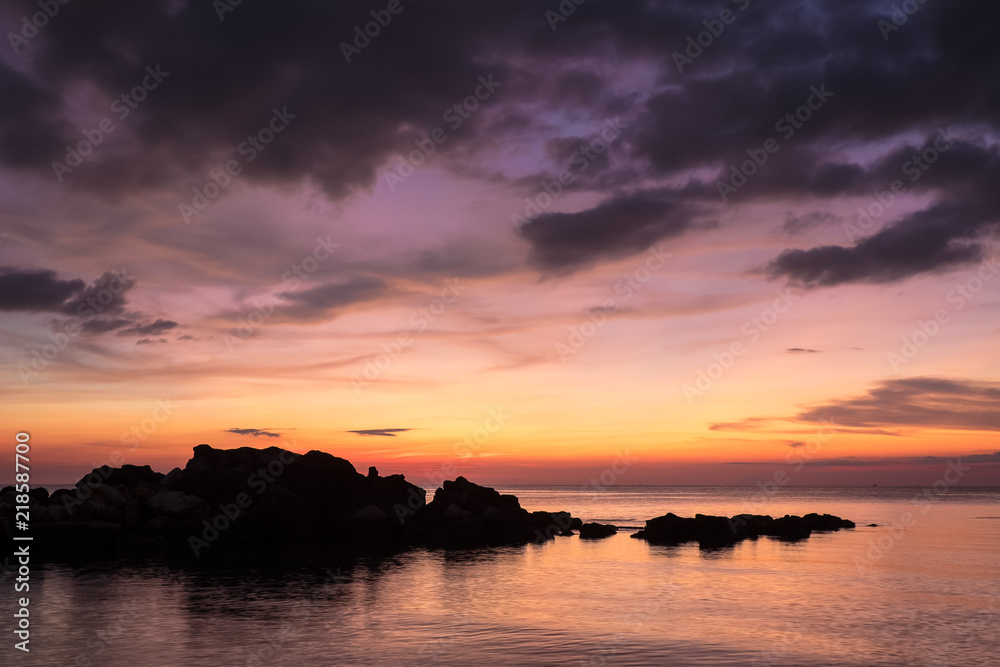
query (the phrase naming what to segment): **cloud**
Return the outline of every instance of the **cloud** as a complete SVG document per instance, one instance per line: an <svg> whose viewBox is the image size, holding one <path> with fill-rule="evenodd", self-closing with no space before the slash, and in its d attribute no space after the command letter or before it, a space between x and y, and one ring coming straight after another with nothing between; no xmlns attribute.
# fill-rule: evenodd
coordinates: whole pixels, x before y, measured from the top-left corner
<svg viewBox="0 0 1000 667"><path fill-rule="evenodd" d="M378 429L356 430L347 431L347 432L365 436L377 436L396 437L396 433L409 431L414 429L408 428L388 428L384 429Z"/></svg>
<svg viewBox="0 0 1000 667"><path fill-rule="evenodd" d="M790 417L750 417L739 421L710 424L709 430L722 431L789 432L782 423L808 424L829 423L832 430L897 437L917 429L984 431L1000 431L1000 383L994 382L928 377L884 379L862 396L832 400L806 409Z"/></svg>
<svg viewBox="0 0 1000 667"><path fill-rule="evenodd" d="M280 437L279 433L265 429L249 428L228 428L225 432L246 436L275 438Z"/></svg>
<svg viewBox="0 0 1000 667"><path fill-rule="evenodd" d="M691 227L693 212L684 206L658 199L645 192L607 200L593 208L575 213L544 213L521 226L521 233L531 246L531 262L540 268L558 272L571 271L591 263L599 258L615 258L638 252L665 238L680 235Z"/></svg>
<svg viewBox="0 0 1000 667"><path fill-rule="evenodd" d="M99 334L121 329L131 324L132 320L123 318L105 319L95 318L83 322L81 326L81 330L86 333L93 334Z"/></svg>
<svg viewBox="0 0 1000 667"><path fill-rule="evenodd" d="M0 310L7 311L40 312L57 312L70 297L81 292L85 286L84 281L79 279L66 280L58 279L56 271L43 269L17 269L6 267L0 269Z"/></svg>
<svg viewBox="0 0 1000 667"><path fill-rule="evenodd" d="M787 353L800 354L814 354L822 352L819 350L808 348L799 348L789 348L785 350Z"/></svg>
<svg viewBox="0 0 1000 667"><path fill-rule="evenodd" d="M981 261L984 255L983 245L977 240L980 228L989 222L997 219L994 212L987 212L969 204L948 202L939 204L907 216L901 221L861 241L853 247L822 246L808 250L785 250L767 267L771 278L785 277L793 283L807 287L826 287L849 283L882 283L897 282L923 273L940 273Z"/></svg>
<svg viewBox="0 0 1000 667"><path fill-rule="evenodd" d="M308 318L326 315L348 306L376 300L392 292L390 285L380 278L368 276L357 276L344 281L327 283L300 292L284 292L277 295L291 303L283 308L283 312L298 318Z"/></svg>
<svg viewBox="0 0 1000 667"><path fill-rule="evenodd" d="M119 271L107 271L89 285L80 279L62 280L56 271L48 269L20 269L2 268L0 272L0 311L43 312L57 313L82 318L80 330L87 334L96 335L116 331L118 336L142 336L136 344L147 344L167 341L151 339L179 326L176 321L161 319L144 323L142 313L125 313L128 292L136 285L134 279Z"/></svg>
<svg viewBox="0 0 1000 667"><path fill-rule="evenodd" d="M916 427L932 429L1000 431L1000 383L929 377L884 380L863 396L836 400L806 410L795 416L799 421L815 422L832 415L838 426L869 428L896 427Z"/></svg>
<svg viewBox="0 0 1000 667"><path fill-rule="evenodd" d="M156 339L148 338L144 338L137 340L135 344L138 345L156 344L157 343L164 344L168 343L167 339L163 338Z"/></svg>
<svg viewBox="0 0 1000 667"><path fill-rule="evenodd" d="M782 227L783 230L790 236L802 233L808 231L825 224L842 222L843 218L841 216L828 212L814 211L801 216L788 215Z"/></svg>
<svg viewBox="0 0 1000 667"><path fill-rule="evenodd" d="M84 317L115 315L122 313L127 302L127 292L135 286L135 280L127 275L124 271L107 271L90 285L86 287L62 305L59 310L62 314Z"/></svg>
<svg viewBox="0 0 1000 667"><path fill-rule="evenodd" d="M145 324L134 324L126 328L120 329L117 334L119 336L126 336L130 335L143 336L154 336L161 335L180 326L177 322L169 320L158 319L154 322Z"/></svg>
<svg viewBox="0 0 1000 667"><path fill-rule="evenodd" d="M926 466L945 467L950 464L961 465L969 464L976 465L983 465L1000 464L1000 452L988 454L977 454L957 456L922 456L916 457L908 456L886 457L845 457L808 459L802 462L807 466L822 468L881 468L903 466ZM759 461L755 462L740 461L736 462L727 462L731 465L781 465L788 462L771 461Z"/></svg>
<svg viewBox="0 0 1000 667"><path fill-rule="evenodd" d="M31 65L0 63L0 98L15 101L0 124L0 166L52 183L52 163L81 140L81 107L119 98L146 75L146 65L169 73L111 137L64 180L69 190L93 193L110 202L145 193L186 196L229 157L243 159L236 148L281 109L296 117L239 176L240 183L284 187L311 183L335 201L374 187L383 169L444 121L442 114L475 91L480 76L493 76L502 86L436 148L433 168L494 180L520 190L526 169L499 162L516 155L522 167L548 160L559 167L607 116L628 115L628 130L572 185L592 203L583 211L558 212L558 206L580 207L567 197L523 229L533 267L563 273L639 251L651 243L692 231L691 213L721 207L716 184L768 138L779 137L781 148L733 198L741 202L800 202L809 198L868 196L902 177L901 165L936 139L938 130L952 122L965 136L922 173L918 184L928 196L924 213L939 220L934 231L906 222L891 236L878 232L858 245L790 249L771 264L772 275L816 286L897 281L974 261L984 237L994 235L999 147L992 141L1000 111L1000 85L992 75L1000 64L1000 46L989 31L1000 12L992 3L927 3L886 48L875 24L887 8L856 0L761 7L740 11L727 33L680 73L673 57L707 17L698 0L625 4L595 0L555 37L532 0L515 0L484 8L451 0L394 17L394 37L380 36L347 63L339 45L371 17L360 4L298 1L238 8L239 31L193 3L158 2L141 16L120 0L78 11L73 21L53 21L33 44ZM805 104L815 86L831 92L828 101L789 137L775 123ZM829 212L816 211L785 220L784 231L793 236L836 221ZM107 230L127 229L136 223L123 216L107 223Z"/></svg>

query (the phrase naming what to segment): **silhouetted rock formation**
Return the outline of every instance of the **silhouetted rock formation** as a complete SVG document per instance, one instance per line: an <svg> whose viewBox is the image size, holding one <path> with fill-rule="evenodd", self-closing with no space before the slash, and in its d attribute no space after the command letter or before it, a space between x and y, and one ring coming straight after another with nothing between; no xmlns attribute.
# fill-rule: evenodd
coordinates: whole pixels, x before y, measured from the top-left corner
<svg viewBox="0 0 1000 667"><path fill-rule="evenodd" d="M60 552L90 553L106 547L145 548L181 548L197 555L216 545L283 545L294 542L352 545L376 543L398 546L467 547L527 544L575 534L586 539L606 538L618 532L613 525L585 523L566 512L526 511L515 497L472 483L463 477L444 482L427 504L425 490L406 481L402 475L380 476L373 466L362 476L349 461L316 450L300 455L279 448L219 450L200 444L183 469L176 468L165 475L145 466L100 467L81 479L74 490L59 490L50 495L39 487L20 497L12 486L0 490L0 510L13 518L13 505L29 504L33 534L41 538L34 544ZM744 539L767 535L786 540L804 539L813 532L854 528L854 523L828 514L772 517L746 514L730 518L700 515L688 519L669 514L646 521L646 528L633 536L656 544L673 544L696 541L705 546L726 546Z"/></svg>
<svg viewBox="0 0 1000 667"><path fill-rule="evenodd" d="M802 517L787 515L777 519L764 515L741 514L730 518L698 514L693 518L684 518L671 513L645 521L646 527L631 536L651 543L673 545L695 541L704 547L722 547L734 544L745 539L755 539L760 536L769 536L788 541L796 541L807 538L815 531L836 531L842 528L855 528L854 522L828 514L820 515L812 513Z"/></svg>
<svg viewBox="0 0 1000 667"><path fill-rule="evenodd" d="M579 526L581 522L566 512L529 512L521 507L517 498L512 495L503 495L491 488L477 485L460 476L455 481L446 481L436 491L432 502L415 514L410 533L412 541L429 545L454 546L521 544L549 539Z"/></svg>
<svg viewBox="0 0 1000 667"><path fill-rule="evenodd" d="M617 527L613 525L596 523L583 523L579 529L579 534L581 538L588 539L599 539L611 536L617 533Z"/></svg>
<svg viewBox="0 0 1000 667"><path fill-rule="evenodd" d="M164 476L147 466L99 467L79 481L74 490L58 490L50 497L44 489L33 489L29 498L33 532L43 536L50 547L85 550L101 546L148 547L188 547L195 555L215 544L282 544L292 541L321 541L342 544L372 543L416 544L471 547L544 541L581 525L566 512L529 512L520 507L517 498L474 484L462 477L444 483L428 506L424 489L407 482L401 474L381 477L373 466L362 476L349 461L316 450L301 455L278 448L221 450L199 444L184 469L176 468ZM15 505L13 486L0 491L0 505Z"/></svg>

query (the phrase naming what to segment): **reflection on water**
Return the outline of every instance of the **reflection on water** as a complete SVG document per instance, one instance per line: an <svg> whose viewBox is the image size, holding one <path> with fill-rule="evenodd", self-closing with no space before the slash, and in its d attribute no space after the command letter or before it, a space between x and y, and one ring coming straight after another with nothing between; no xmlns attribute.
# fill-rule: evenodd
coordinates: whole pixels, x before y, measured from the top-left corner
<svg viewBox="0 0 1000 667"><path fill-rule="evenodd" d="M912 506L913 490L786 490L753 509L767 513L826 511L858 521L858 530L820 535L795 545L762 538L719 550L650 546L623 533L598 542L566 537L541 545L462 552L415 550L391 554L348 554L309 550L275 552L251 560L228 553L185 563L147 562L50 565L36 569L32 583L32 654L17 665L498 665L995 665L1000 651L1000 520L979 518L998 515L999 492L952 492L894 538L887 528ZM570 509L588 519L629 523L670 511L681 514L744 512L745 490L636 488L604 493L596 503L571 488L511 489L528 509ZM4 618L14 608L4 595Z"/></svg>

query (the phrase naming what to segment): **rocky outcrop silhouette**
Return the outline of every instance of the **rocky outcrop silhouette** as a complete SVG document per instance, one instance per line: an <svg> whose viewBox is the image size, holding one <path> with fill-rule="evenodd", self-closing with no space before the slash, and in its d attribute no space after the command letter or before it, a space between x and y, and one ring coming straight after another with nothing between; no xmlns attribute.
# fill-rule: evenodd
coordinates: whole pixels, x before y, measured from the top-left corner
<svg viewBox="0 0 1000 667"><path fill-rule="evenodd" d="M0 514L13 518L15 505L28 504L35 544L52 552L88 554L108 549L181 550L195 555L236 546L307 544L416 546L461 548L526 544L576 534L585 539L607 538L617 533L615 525L586 523L564 511L526 511L515 497L461 478L443 482L428 504L424 489L406 481L403 475L380 476L375 466L362 475L349 461L318 450L300 454L275 447L222 450L199 444L183 469L177 467L165 475L146 466L97 467L74 487L49 493L40 487L19 495L13 486L0 490ZM828 514L773 517L744 514L729 518L700 515L688 519L669 514L648 520L635 537L657 544L697 543L713 548L764 535L784 540L801 540L815 532L854 528L854 523Z"/></svg>
<svg viewBox="0 0 1000 667"><path fill-rule="evenodd" d="M761 536L768 536L787 541L796 541L808 538L814 532L835 531L845 528L855 528L854 522L828 514L820 515L812 513L803 517L788 515L775 519L767 515L740 514L730 518L698 514L693 518L686 518L669 513L663 516L647 520L645 528L632 535L633 538L643 539L653 544L676 545L688 542L698 542L701 547L720 547L729 546L746 539L755 539Z"/></svg>
<svg viewBox="0 0 1000 667"><path fill-rule="evenodd" d="M578 527L581 523L566 512L529 512L521 508L517 498L471 482L462 477L444 482L428 505L425 490L406 481L403 475L380 476L373 466L362 476L349 461L318 451L299 454L275 447L222 450L199 444L184 469L176 468L165 475L145 466L100 467L81 479L73 490L58 490L50 497L44 489L32 489L29 499L33 531L55 548L87 549L102 547L149 548L186 548L198 555L210 548L226 545L283 544L291 542L325 542L348 545L374 543L466 547L515 544L543 541ZM0 491L0 505L15 505L14 487Z"/></svg>
<svg viewBox="0 0 1000 667"><path fill-rule="evenodd" d="M521 507L517 498L512 495L504 495L491 488L477 485L460 476L455 481L446 481L436 490L433 500L414 515L409 536L413 542L439 546L461 546L523 544L548 540L557 535L565 534L581 525L581 521L573 517L567 512L529 512Z"/></svg>

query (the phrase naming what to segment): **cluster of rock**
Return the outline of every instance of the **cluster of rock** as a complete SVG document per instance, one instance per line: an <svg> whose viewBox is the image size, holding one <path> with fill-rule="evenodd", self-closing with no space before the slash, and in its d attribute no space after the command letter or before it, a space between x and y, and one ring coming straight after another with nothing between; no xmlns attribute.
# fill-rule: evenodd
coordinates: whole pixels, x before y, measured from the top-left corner
<svg viewBox="0 0 1000 667"><path fill-rule="evenodd" d="M787 515L776 519L766 515L743 514L730 517L713 516L698 514L693 518L682 517L670 513L646 521L645 528L632 535L633 538L643 539L653 544L674 545L690 542L697 542L704 547L717 547L728 546L746 539L755 539L761 536L770 536L786 541L796 541L808 538L814 532L838 531L843 528L855 528L854 522L828 514L809 513L802 517Z"/></svg>
<svg viewBox="0 0 1000 667"><path fill-rule="evenodd" d="M13 486L0 490L0 513L11 518L3 526L9 530L16 506L28 505L32 533L40 538L37 543L59 552L89 553L105 547L148 548L182 548L198 555L215 544L226 545L310 543L420 545L454 547L521 545L574 534L575 529L583 539L600 539L616 534L616 526L583 522L566 512L529 512L521 507L517 498L460 478L442 483L428 504L425 490L406 481L402 475L380 476L374 467L362 476L349 461L316 450L301 455L280 448L219 450L200 444L184 468L161 474L146 466L101 467L93 470L71 490L59 490L50 495L41 487L20 495ZM700 515L688 519L671 514L648 520L645 528L632 536L658 544L678 544L695 540L704 546L724 546L763 534L791 541L806 538L813 532L854 528L854 523L826 514L775 518L745 514L730 518Z"/></svg>
<svg viewBox="0 0 1000 667"><path fill-rule="evenodd" d="M221 450L199 444L185 467L163 475L146 466L98 467L71 489L49 493L38 487L20 499L13 486L0 490L0 509L12 516L14 504L29 504L32 532L45 538L39 541L58 549L85 550L102 546L135 547L183 547L198 554L213 544L282 544L299 541L349 544L379 542L462 547L529 543L546 540L580 527L581 521L564 512L529 512L520 507L517 498L472 483L462 477L445 482L428 504L423 489L406 481L402 475L379 476L373 467L365 477L348 461L317 450L301 455L278 448Z"/></svg>

